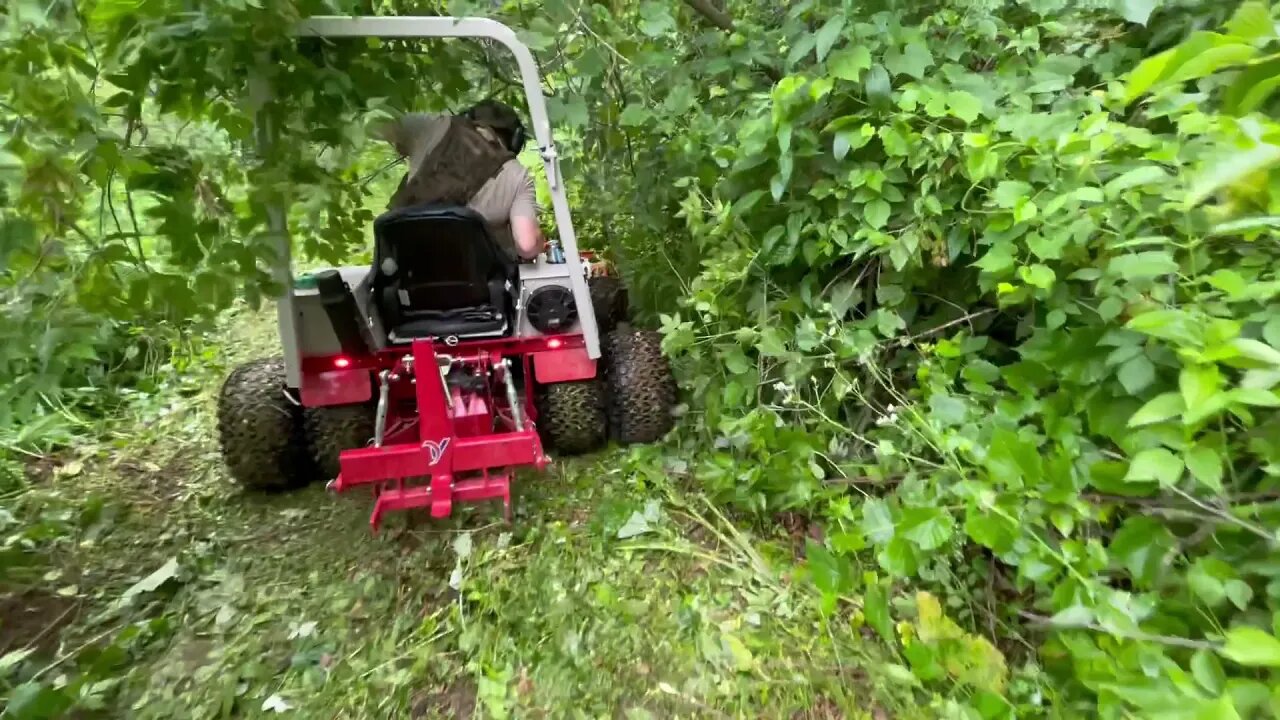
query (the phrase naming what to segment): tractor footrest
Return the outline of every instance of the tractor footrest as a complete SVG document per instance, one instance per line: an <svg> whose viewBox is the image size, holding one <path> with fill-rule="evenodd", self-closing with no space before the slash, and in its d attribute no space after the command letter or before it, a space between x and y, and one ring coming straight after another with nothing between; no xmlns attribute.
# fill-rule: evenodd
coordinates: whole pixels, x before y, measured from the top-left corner
<svg viewBox="0 0 1280 720"><path fill-rule="evenodd" d="M494 499L503 499L504 515L509 522L511 516L510 473L485 474L484 476L462 480L450 480L442 476L433 477L429 485L386 489L379 492L370 521L372 529L377 532L385 512L421 508L430 508L432 517L441 518L451 515L453 501L476 502Z"/></svg>

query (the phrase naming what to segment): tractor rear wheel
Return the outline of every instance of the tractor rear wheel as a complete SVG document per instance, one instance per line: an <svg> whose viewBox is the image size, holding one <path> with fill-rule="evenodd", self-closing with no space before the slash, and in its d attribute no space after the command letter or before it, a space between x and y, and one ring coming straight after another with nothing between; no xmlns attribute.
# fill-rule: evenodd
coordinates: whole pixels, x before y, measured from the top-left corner
<svg viewBox="0 0 1280 720"><path fill-rule="evenodd" d="M335 479L340 471L339 454L345 450L363 448L367 446L375 433L375 407L369 403L304 408L303 413L304 423L311 456L326 480Z"/></svg>
<svg viewBox="0 0 1280 720"><path fill-rule="evenodd" d="M668 362L661 349L661 336L658 332L634 329L624 324L605 336L603 351L608 400L607 404L610 432L615 439L624 444L656 442L674 426L673 410L677 397L677 388Z"/></svg>
<svg viewBox="0 0 1280 720"><path fill-rule="evenodd" d="M613 276L597 276L588 279L589 290L599 334L603 335L611 331L621 322L626 322L629 311L627 290L620 278Z"/></svg>
<svg viewBox="0 0 1280 720"><path fill-rule="evenodd" d="M302 486L313 477L314 467L308 456L299 408L287 394L283 359L278 357L252 361L235 368L222 384L217 403L217 424L222 457L233 480L251 490L284 490Z"/></svg>
<svg viewBox="0 0 1280 720"><path fill-rule="evenodd" d="M542 386L538 403L538 424L547 443L557 451L569 455L587 452L600 447L606 439L606 423L603 390L598 379L591 380L555 383Z"/></svg>

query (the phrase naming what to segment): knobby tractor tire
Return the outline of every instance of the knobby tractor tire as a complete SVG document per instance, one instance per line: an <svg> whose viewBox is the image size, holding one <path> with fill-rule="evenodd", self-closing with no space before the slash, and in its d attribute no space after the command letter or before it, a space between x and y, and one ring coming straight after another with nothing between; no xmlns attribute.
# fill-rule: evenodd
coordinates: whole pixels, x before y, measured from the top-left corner
<svg viewBox="0 0 1280 720"><path fill-rule="evenodd" d="M340 471L339 456L342 451L367 447L374 435L376 408L370 403L304 408L303 416L310 453L319 471L326 481L336 478Z"/></svg>
<svg viewBox="0 0 1280 720"><path fill-rule="evenodd" d="M234 369L224 382L219 394L217 406L218 433L222 457L233 480L246 488L256 490L283 490L303 486L314 476L314 467L308 455L300 409L287 397L284 363L280 357L250 361Z"/></svg>
<svg viewBox="0 0 1280 720"><path fill-rule="evenodd" d="M620 278L612 276L597 276L588 279L589 290L599 333L602 336L610 332L620 323L626 321L629 311L627 291Z"/></svg>
<svg viewBox="0 0 1280 720"><path fill-rule="evenodd" d="M606 440L606 422L603 390L598 379L591 380L548 384L541 388L538 403L538 425L547 444L556 451L568 455L584 453L599 448Z"/></svg>
<svg viewBox="0 0 1280 720"><path fill-rule="evenodd" d="M658 332L634 329L626 324L605 336L603 344L604 370L608 400L607 404L610 432L614 439L624 444L652 443L660 439L674 426L673 410L677 399L677 388L668 362L661 350L661 336Z"/></svg>

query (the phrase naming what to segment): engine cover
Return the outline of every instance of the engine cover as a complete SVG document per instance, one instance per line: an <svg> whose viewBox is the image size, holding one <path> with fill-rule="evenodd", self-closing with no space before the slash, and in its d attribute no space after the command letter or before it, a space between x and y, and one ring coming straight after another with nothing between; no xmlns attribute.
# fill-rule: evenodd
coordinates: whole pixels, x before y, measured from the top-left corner
<svg viewBox="0 0 1280 720"><path fill-rule="evenodd" d="M572 292L569 288L558 285L547 285L534 290L529 297L527 315L530 324L541 333L548 334L565 331L577 321L578 313Z"/></svg>

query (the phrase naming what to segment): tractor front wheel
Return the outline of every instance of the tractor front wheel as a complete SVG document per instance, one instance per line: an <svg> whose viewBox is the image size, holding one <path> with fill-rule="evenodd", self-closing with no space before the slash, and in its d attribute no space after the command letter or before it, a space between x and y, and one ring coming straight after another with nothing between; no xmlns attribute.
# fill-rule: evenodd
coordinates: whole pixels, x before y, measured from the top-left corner
<svg viewBox="0 0 1280 720"><path fill-rule="evenodd" d="M312 458L327 481L336 478L340 471L339 455L343 450L365 448L374 436L376 408L370 403L355 404L305 408L303 414L307 438Z"/></svg>
<svg viewBox="0 0 1280 720"><path fill-rule="evenodd" d="M605 427L606 421L602 387L598 379L581 381L555 383L542 386L538 403L538 423L548 444L557 451L569 455L584 453L600 447L606 439Z"/></svg>
<svg viewBox="0 0 1280 720"><path fill-rule="evenodd" d="M606 336L603 350L608 399L607 405L610 431L614 438L624 444L650 443L661 439L674 425L673 409L677 398L677 388L668 362L661 349L661 336L658 332L634 329L624 324Z"/></svg>
<svg viewBox="0 0 1280 720"><path fill-rule="evenodd" d="M300 408L287 396L284 363L280 357L252 361L235 368L224 382L217 401L217 424L222 457L233 480L244 487L254 490L283 490L303 486L312 476L314 468L308 455L302 427Z"/></svg>

